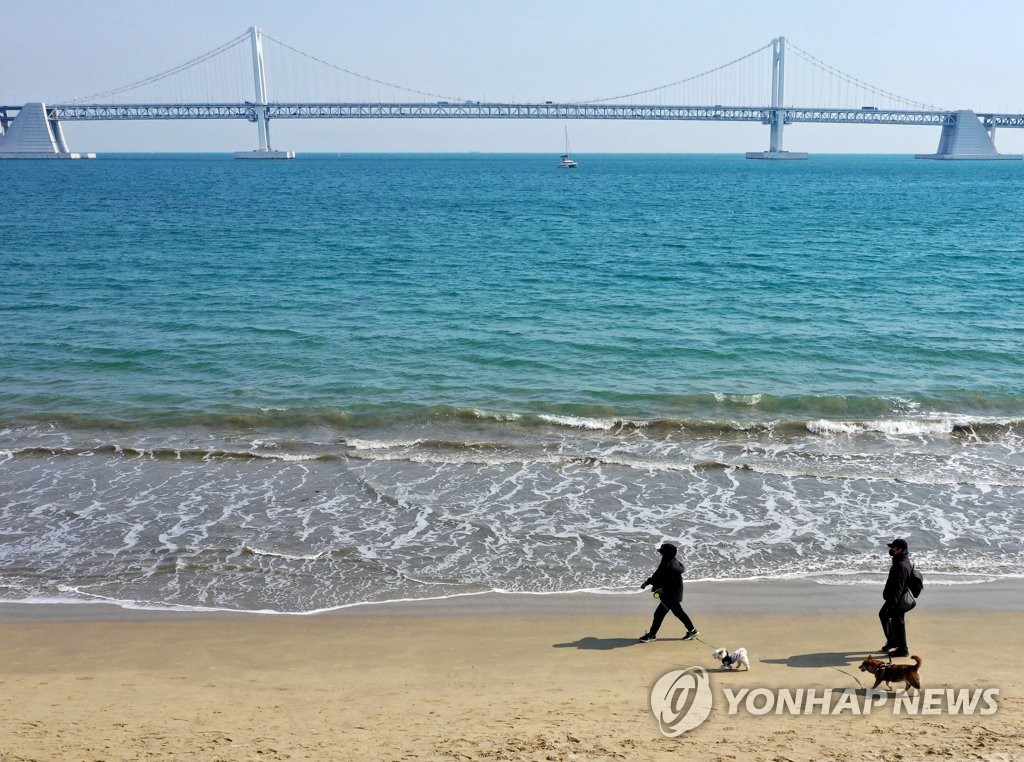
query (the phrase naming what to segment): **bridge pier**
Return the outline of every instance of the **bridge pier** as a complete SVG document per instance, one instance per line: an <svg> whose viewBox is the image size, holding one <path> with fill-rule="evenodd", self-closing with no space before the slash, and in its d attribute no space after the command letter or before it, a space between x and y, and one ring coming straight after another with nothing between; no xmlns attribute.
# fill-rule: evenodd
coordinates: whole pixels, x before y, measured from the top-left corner
<svg viewBox="0 0 1024 762"><path fill-rule="evenodd" d="M783 130L787 119L784 107L784 74L785 52L785 37L780 36L772 41L773 45L773 58L770 129L770 146L768 151L746 153L746 159L785 160L800 160L807 159L807 153L784 151L782 147L783 141Z"/></svg>
<svg viewBox="0 0 1024 762"><path fill-rule="evenodd" d="M270 148L269 131L269 121L267 117L267 109L266 86L261 33L257 27L250 27L251 42L253 61L256 105L255 114L258 129L259 147L256 151L244 151L235 153L235 159L294 159L295 155L292 151L276 151Z"/></svg>
<svg viewBox="0 0 1024 762"><path fill-rule="evenodd" d="M24 104L15 118L8 123L6 117L3 131L0 135L0 159L95 159L95 153L71 152L68 148L60 122L48 115L45 104L41 102Z"/></svg>
<svg viewBox="0 0 1024 762"><path fill-rule="evenodd" d="M995 124L991 123L986 127L972 110L959 110L952 115L952 119L943 126L936 154L915 154L916 159L948 160L1021 160L1024 156L1017 154L999 154L994 144Z"/></svg>

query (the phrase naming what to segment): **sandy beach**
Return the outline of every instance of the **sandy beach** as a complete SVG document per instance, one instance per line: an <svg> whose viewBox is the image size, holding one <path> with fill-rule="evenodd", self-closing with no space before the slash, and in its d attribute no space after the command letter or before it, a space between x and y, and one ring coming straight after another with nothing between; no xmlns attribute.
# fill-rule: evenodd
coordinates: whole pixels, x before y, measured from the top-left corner
<svg viewBox="0 0 1024 762"><path fill-rule="evenodd" d="M1024 734L1024 667L1019 663L1021 585L1008 582L932 589L908 618L911 651L925 659L920 674L924 688L999 688L998 711L988 716L893 716L891 695L868 715L754 716L742 707L730 716L723 689L766 688L865 689L873 683L856 665L881 641L876 618L878 591L868 587L827 587L810 583L725 583L690 583L685 604L701 631L700 642L681 642L682 626L668 620L657 643L637 644L652 609L649 595L487 595L437 601L367 606L312 616L192 614L127 611L99 605L0 605L0 760L269 759L355 760L450 759L540 760L660 759L1018 759ZM714 704L708 721L676 738L664 737L649 707L650 690L663 673L692 666L703 666L711 676ZM753 664L750 672L721 672L710 655L713 646L747 647Z"/></svg>

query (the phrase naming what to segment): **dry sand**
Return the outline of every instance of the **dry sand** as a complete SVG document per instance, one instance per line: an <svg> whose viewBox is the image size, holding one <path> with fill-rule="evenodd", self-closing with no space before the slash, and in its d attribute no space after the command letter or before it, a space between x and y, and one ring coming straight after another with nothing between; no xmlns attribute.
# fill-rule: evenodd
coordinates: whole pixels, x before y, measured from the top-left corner
<svg viewBox="0 0 1024 762"><path fill-rule="evenodd" d="M682 642L679 622L667 620L657 643L637 644L653 608L650 595L479 596L445 601L369 606L313 616L157 614L94 606L0 605L0 759L5 760L388 760L415 759L585 760L1011 759L1024 759L1024 681L1021 584L1005 583L930 589L908 619L912 651L925 659L920 673L925 687L999 688L999 711L992 716L892 716L890 700L867 716L728 716L723 688L862 689L872 682L856 665L881 639L877 621L878 590L797 583L689 583L685 606L701 630L701 642ZM649 708L650 689L662 673L695 665L710 671L716 706L707 722L677 738L665 738ZM717 646L748 648L753 665L750 672L718 672L709 652Z"/></svg>

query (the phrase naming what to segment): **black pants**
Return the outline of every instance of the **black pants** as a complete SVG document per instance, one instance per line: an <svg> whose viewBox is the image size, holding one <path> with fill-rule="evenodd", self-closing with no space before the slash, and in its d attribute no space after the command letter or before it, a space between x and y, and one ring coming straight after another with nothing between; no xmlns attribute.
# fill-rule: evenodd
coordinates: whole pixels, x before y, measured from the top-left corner
<svg viewBox="0 0 1024 762"><path fill-rule="evenodd" d="M659 630L665 618L670 611L683 623L687 631L693 631L695 628L692 622L684 610L682 609L680 601L673 601L661 600L657 608L654 613L652 624L649 630L650 635L655 636Z"/></svg>
<svg viewBox="0 0 1024 762"><path fill-rule="evenodd" d="M897 606L891 605L887 602L879 612L879 617L886 640L887 645L903 650L908 650L906 634L905 618L905 612L901 611Z"/></svg>

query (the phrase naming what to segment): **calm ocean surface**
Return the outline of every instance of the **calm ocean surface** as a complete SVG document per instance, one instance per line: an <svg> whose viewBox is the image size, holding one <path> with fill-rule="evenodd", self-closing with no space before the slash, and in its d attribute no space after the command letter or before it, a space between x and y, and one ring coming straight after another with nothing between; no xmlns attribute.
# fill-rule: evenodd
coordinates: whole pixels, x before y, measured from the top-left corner
<svg viewBox="0 0 1024 762"><path fill-rule="evenodd" d="M5 199L0 226L0 600L111 600L129 605L304 612L358 603L487 591L633 590L651 571L661 539L678 541L691 579L805 576L827 584L878 583L886 569L885 541L903 535L931 585L1024 575L1024 168L1021 162L929 162L900 157L815 156L805 162L756 162L733 156L581 155L579 171L556 170L554 155L321 155L284 162L239 162L223 156L103 156L94 162L0 162Z"/></svg>

